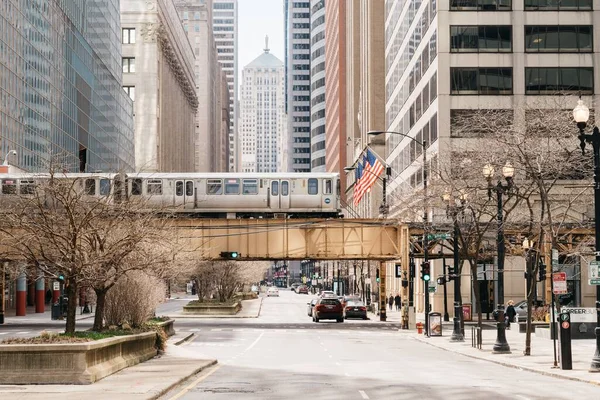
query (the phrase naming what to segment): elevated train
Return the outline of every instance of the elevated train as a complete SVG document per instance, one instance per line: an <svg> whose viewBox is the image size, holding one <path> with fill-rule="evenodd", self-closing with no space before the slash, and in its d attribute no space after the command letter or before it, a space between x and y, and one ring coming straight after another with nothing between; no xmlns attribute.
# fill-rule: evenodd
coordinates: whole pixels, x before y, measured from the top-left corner
<svg viewBox="0 0 600 400"><path fill-rule="evenodd" d="M296 218L309 217L322 218L341 217L339 174L331 173L129 173L125 174L107 173L66 173L55 175L56 179L73 179L79 181L81 189L91 196L113 196L118 188L125 187L127 196L144 196L148 203L178 212L206 218L271 218L275 217ZM25 173L27 174L0 174L0 199L7 200L5 196L26 195L31 194L38 181L50 178L48 174Z"/></svg>

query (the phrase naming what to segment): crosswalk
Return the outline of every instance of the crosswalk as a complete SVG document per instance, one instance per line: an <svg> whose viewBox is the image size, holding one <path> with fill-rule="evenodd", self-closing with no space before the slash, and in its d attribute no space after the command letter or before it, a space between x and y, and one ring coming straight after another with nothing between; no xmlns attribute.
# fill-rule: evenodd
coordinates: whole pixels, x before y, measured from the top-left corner
<svg viewBox="0 0 600 400"><path fill-rule="evenodd" d="M256 328L180 328L176 328L177 332L182 333L209 333L207 332L224 333L230 332L233 333L241 333L243 332L252 333L281 334L288 335L306 335L308 330L294 329L278 329ZM321 335L350 336L363 333L371 335L392 336L397 335L397 332L387 331L378 331L361 329L344 330L322 329L324 330L313 331Z"/></svg>

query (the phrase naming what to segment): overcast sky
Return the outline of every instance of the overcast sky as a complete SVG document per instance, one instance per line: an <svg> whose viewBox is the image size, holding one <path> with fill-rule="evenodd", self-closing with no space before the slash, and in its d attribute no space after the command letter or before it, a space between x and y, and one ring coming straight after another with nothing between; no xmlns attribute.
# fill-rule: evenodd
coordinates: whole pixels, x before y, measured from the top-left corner
<svg viewBox="0 0 600 400"><path fill-rule="evenodd" d="M269 35L269 44L270 52L280 59L283 63L284 59L284 25L283 0L238 0L239 11L238 34L239 80L242 78L241 72L243 68L262 53L265 46L265 35Z"/></svg>

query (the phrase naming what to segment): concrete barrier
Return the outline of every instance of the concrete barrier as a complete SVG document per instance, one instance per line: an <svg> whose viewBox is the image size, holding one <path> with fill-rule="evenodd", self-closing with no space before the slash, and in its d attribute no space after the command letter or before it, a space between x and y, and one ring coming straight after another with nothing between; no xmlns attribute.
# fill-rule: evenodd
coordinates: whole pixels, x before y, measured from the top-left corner
<svg viewBox="0 0 600 400"><path fill-rule="evenodd" d="M172 336L176 333L174 327L174 321L173 319L169 319L169 320L161 322L156 323L157 326L162 327L168 337Z"/></svg>
<svg viewBox="0 0 600 400"><path fill-rule="evenodd" d="M189 304L183 307L183 314L195 315L234 315L238 313L241 309L241 305L240 301L230 305L223 305L207 303L201 303Z"/></svg>
<svg viewBox="0 0 600 400"><path fill-rule="evenodd" d="M139 334L114 337L90 342L66 344L16 344L0 345L0 384L90 384L127 367L135 365L154 357L158 353L155 347L156 337L156 332L145 332Z"/></svg>

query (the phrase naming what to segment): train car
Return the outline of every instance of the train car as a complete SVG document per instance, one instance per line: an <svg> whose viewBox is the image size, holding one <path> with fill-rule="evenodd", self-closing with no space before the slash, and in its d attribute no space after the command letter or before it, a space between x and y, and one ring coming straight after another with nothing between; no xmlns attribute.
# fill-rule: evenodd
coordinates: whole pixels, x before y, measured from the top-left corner
<svg viewBox="0 0 600 400"><path fill-rule="evenodd" d="M140 196L149 204L158 208L202 217L221 218L265 218L282 217L289 218L312 217L341 217L341 209L339 195L339 175L332 173L142 173L117 174L97 173L92 174L80 173L55 174L56 179L73 179L78 187L90 196L112 196L113 199ZM38 180L50 178L48 174L0 174L0 196L25 195L32 193Z"/></svg>

